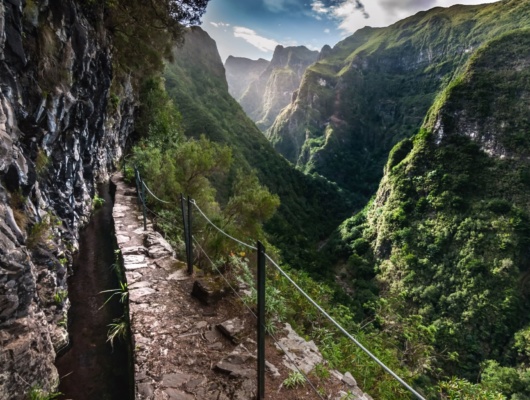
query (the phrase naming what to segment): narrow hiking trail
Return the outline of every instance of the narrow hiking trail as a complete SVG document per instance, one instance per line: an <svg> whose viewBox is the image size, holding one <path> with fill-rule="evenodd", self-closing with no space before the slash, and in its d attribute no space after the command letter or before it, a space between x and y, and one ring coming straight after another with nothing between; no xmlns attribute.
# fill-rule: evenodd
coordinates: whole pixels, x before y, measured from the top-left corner
<svg viewBox="0 0 530 400"><path fill-rule="evenodd" d="M185 264L174 258L174 251L162 236L154 230L150 220L145 231L142 214L139 209L135 190L124 182L122 174L118 173L111 178L116 188L113 214L118 245L122 254L129 293L129 307L133 345L136 392L136 399L175 400L201 399L206 400L253 399L256 395L256 321L249 311L233 296L229 295L214 304L204 304L191 295L194 283L202 277L202 271L195 271L193 276L188 276ZM287 389L281 384L289 375L293 366L285 360L285 353L279 350L271 340L267 340L266 351L267 356L266 399L340 399L350 390L354 395L353 399L372 399L358 388L355 382L334 371L327 380L312 377L325 396L318 394L308 385L294 389ZM305 341L290 329L278 333L284 349L299 367L310 368L323 359L314 343Z"/></svg>

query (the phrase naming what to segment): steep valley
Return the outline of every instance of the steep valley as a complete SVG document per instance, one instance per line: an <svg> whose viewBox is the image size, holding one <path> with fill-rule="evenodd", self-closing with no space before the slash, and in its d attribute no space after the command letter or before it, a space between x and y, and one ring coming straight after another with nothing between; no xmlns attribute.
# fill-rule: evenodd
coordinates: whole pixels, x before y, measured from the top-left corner
<svg viewBox="0 0 530 400"><path fill-rule="evenodd" d="M231 146L235 160L234 170L241 167L244 171L255 170L261 182L273 192L279 195L281 202L280 209L266 226L272 235L274 244L284 250L284 256L296 265L314 262L316 243L328 237L344 217L353 211L352 194L346 193L324 179L306 175L292 167L286 160L277 153L252 121L247 117L242 109L229 94L224 69L214 41L199 27L191 29L186 36L184 45L174 50L174 62L167 65L165 74L167 91L176 104L182 115L185 134L196 138L203 134L213 141L227 144ZM228 189L220 187L218 191L222 194ZM320 226L318 230L312 229L316 225Z"/></svg>
<svg viewBox="0 0 530 400"><path fill-rule="evenodd" d="M134 183L134 163L156 193L166 200L146 204L153 210L154 225L184 258L179 195L189 189L211 202L203 207L216 223L244 242L264 241L271 256L351 333L428 399L530 400L530 0L504 0L485 5L440 7L417 14L385 28L362 28L333 47L314 52L303 46L277 46L271 61L229 57L223 66L215 41L196 25L208 1L188 1L187 14L175 2L83 1L5 1L0 4L0 293L0 399L26 400L32 391L54 394L60 382L55 357L71 344L67 327L84 315L68 315L70 277L82 277L89 257L109 265L114 242L112 228L92 235L94 247L87 258L79 251L80 233L101 203L96 187L122 165L125 177ZM268 270L270 329L288 321L306 340L314 339L327 361L313 373L325 376L332 369L352 371L362 389L379 399L407 399L411 396L356 346L339 335L275 270ZM205 277L216 268L232 273L240 295L253 296L253 255L245 248L216 238L217 233L198 218L193 220L194 238L216 257L211 261L195 248L195 273ZM98 374L93 349L80 349L75 354ZM99 320L97 351L113 351L102 332L108 324ZM127 367L102 360L107 375L123 376ZM71 283L71 291L82 296L94 292L94 284ZM202 317L189 310L191 322L202 323ZM89 396L104 386L93 382ZM200 335L190 337L208 346ZM167 330L178 322L167 320Z"/></svg>

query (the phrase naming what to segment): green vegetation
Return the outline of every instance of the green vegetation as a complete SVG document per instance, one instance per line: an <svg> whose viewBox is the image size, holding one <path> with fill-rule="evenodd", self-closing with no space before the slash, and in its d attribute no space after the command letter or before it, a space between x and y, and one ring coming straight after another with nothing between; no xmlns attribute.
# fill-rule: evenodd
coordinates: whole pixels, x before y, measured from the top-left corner
<svg viewBox="0 0 530 400"><path fill-rule="evenodd" d="M112 35L113 45L113 57L114 69L118 76L118 80L127 76L131 77L135 85L139 86L145 78L155 75L163 68L163 60L170 57L171 47L175 41L181 41L184 27L190 24L197 24L205 10L208 0L186 0L177 2L169 0L156 0L145 2L133 2L125 0L84 0L89 15L93 15L95 24L101 24Z"/></svg>
<svg viewBox="0 0 530 400"><path fill-rule="evenodd" d="M40 222L34 223L30 230L26 243L27 247L31 249L35 249L39 245L45 244L47 240L51 238L53 234L53 228L61 225L62 224L61 220L52 214L51 213L47 213Z"/></svg>
<svg viewBox="0 0 530 400"><path fill-rule="evenodd" d="M25 212L25 207L27 199L22 193L20 189L10 193L9 204L13 212L14 219L18 226L22 231L25 231L29 222L28 217Z"/></svg>
<svg viewBox="0 0 530 400"><path fill-rule="evenodd" d="M125 341L129 334L129 326L128 317L122 316L124 317L118 318L113 320L113 323L109 324L109 329L107 335L107 342L110 342L112 348L114 348L114 344L115 340L120 340Z"/></svg>
<svg viewBox="0 0 530 400"><path fill-rule="evenodd" d="M127 283L123 282L119 282L120 287L119 288L106 290L100 292L100 294L105 293L112 293L98 310L102 309L107 303L109 303L114 296L118 296L120 303L125 303L128 298L129 293L128 291L128 287Z"/></svg>
<svg viewBox="0 0 530 400"><path fill-rule="evenodd" d="M262 223L270 218L279 206L278 196L272 195L259 181L252 170L232 170L232 151L230 147L210 141L204 135L197 139L186 139L181 132L180 116L172 101L168 97L160 80L154 80L147 83L143 92L146 99L143 103L139 124L147 134L133 150L133 161L138 167L142 177L150 188L156 188L156 193L159 198L171 200L167 205L148 197L149 206L162 216L158 222L159 227L165 231L169 239L179 248L178 242L182 236L182 225L175 223L181 220L180 193L192 197L201 209L216 223L229 233L244 238L265 239ZM207 227L204 220L197 220L194 224L194 233L210 256L216 258L226 254L231 245L225 238L215 234L211 227ZM226 187L224 193L218 195L216 187ZM206 259L202 258L198 262L203 267L207 266Z"/></svg>
<svg viewBox="0 0 530 400"><path fill-rule="evenodd" d="M44 151L45 150L39 149L35 161L35 171L38 176L41 177L46 173L50 164L50 160Z"/></svg>
<svg viewBox="0 0 530 400"><path fill-rule="evenodd" d="M56 304L56 305L61 306L62 306L64 302L68 297L68 291L66 290L58 290L54 295L54 297L53 297Z"/></svg>
<svg viewBox="0 0 530 400"><path fill-rule="evenodd" d="M96 193L93 198L92 203L92 205L94 209L98 209L102 207L104 205L105 201L106 200L102 198Z"/></svg>
<svg viewBox="0 0 530 400"><path fill-rule="evenodd" d="M355 310L359 318L369 318L373 327L383 335L393 337L407 368L417 372L417 384L434 397L433 386L437 381L442 398L503 399L526 399L530 394L528 387L530 360L527 343L530 320L530 294L525 284L529 277L528 258L530 210L528 202L527 156L530 146L526 139L530 123L527 112L530 90L528 70L520 68L530 44L530 30L521 30L503 36L486 44L472 57L460 76L443 92L426 120L425 127L413 139L401 142L391 152L377 196L363 211L345 222L339 231L342 241L337 249L343 259L347 258L348 271L347 278L354 289Z"/></svg>
<svg viewBox="0 0 530 400"><path fill-rule="evenodd" d="M289 375L283 382L282 384L284 388L291 389L305 386L306 382L305 378L300 372L296 371L292 371Z"/></svg>
<svg viewBox="0 0 530 400"><path fill-rule="evenodd" d="M64 394L62 393L57 391L53 392L48 392L44 390L37 386L33 386L28 394L28 400L53 400L58 398Z"/></svg>
<svg viewBox="0 0 530 400"><path fill-rule="evenodd" d="M493 390L483 390L480 386L471 384L465 380L454 378L449 381L440 384L440 397L445 400L458 400L462 399L471 400L506 400L506 397L500 393Z"/></svg>

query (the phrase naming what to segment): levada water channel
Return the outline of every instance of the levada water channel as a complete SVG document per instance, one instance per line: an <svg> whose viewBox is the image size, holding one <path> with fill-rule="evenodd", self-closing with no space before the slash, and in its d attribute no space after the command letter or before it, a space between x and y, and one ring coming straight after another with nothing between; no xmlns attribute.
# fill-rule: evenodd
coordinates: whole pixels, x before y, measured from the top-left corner
<svg viewBox="0 0 530 400"><path fill-rule="evenodd" d="M74 259L73 268L74 274L68 279L69 295L71 306L68 316L68 329L70 337L70 347L57 357L56 364L61 378L59 388L63 399L84 400L128 400L133 398L134 385L132 367L132 351L129 337L127 301L121 304L119 291L120 285L121 263L118 255L114 252L117 248L112 215L113 200L115 188L112 184L102 184L99 188L100 196L106 201L94 213L89 224L81 231L79 252ZM109 329L121 323L126 320L126 340L116 338L112 345L108 339ZM112 296L113 292L101 292L118 289L117 294ZM112 298L105 304L110 295Z"/></svg>

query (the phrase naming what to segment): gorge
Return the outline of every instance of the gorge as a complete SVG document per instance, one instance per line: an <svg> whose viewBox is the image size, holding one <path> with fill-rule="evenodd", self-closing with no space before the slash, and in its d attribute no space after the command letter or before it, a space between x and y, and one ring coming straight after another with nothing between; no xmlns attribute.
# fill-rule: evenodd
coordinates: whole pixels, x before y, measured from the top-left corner
<svg viewBox="0 0 530 400"><path fill-rule="evenodd" d="M0 4L0 283L0 399L25 399L33 386L51 393L57 390L56 354L68 346L68 277L76 273L73 260L79 249L79 230L87 225L97 198L97 185L121 167L125 153L161 197L175 199L182 192L195 193L211 217L235 237L264 240L271 253L355 334L429 399L483 398L520 400L530 398L530 270L529 266L530 120L530 0L504 0L485 5L440 7L421 12L385 28L364 28L331 47L316 52L302 46L277 46L271 61L229 57L223 65L214 40L196 24L208 1L190 1L191 11L163 32L149 24L170 2L156 1L152 12L149 5L118 2L6 0ZM284 291L273 295L287 309L277 314L317 342L331 367L351 371L375 399L409 398L307 309L294 294ZM198 222L197 238L225 269L236 268L248 254L218 239ZM181 254L183 229L158 222L159 229ZM181 209L148 203L155 212L175 221ZM207 271L205 260L196 253L196 264Z"/></svg>

